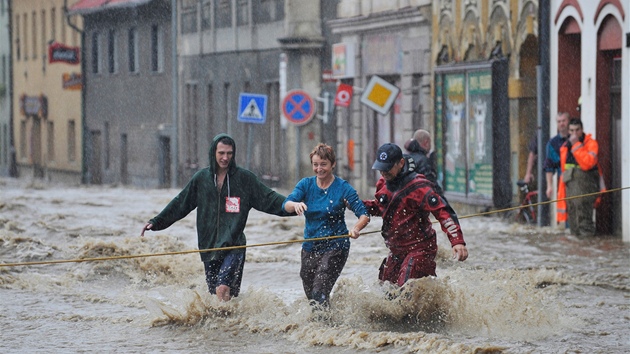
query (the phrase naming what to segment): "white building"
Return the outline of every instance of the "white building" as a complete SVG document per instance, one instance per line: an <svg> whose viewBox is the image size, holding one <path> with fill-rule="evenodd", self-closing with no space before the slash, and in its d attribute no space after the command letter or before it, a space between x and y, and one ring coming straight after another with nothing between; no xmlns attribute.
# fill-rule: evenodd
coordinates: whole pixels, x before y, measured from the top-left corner
<svg viewBox="0 0 630 354"><path fill-rule="evenodd" d="M628 70L630 50L630 20L627 16L630 9L630 2L626 0L551 0L550 19L550 59L550 108L551 112L566 111L573 116L580 116L584 125L584 132L592 134L599 144L599 160L608 190L630 186L630 144L622 144L622 139L630 134L630 102L628 98L630 79ZM621 234L625 242L630 242L630 191L622 190L606 194L603 205L597 209L597 230L606 234ZM554 118L550 122L550 135L555 135L556 125ZM581 109L576 108L581 97Z"/></svg>

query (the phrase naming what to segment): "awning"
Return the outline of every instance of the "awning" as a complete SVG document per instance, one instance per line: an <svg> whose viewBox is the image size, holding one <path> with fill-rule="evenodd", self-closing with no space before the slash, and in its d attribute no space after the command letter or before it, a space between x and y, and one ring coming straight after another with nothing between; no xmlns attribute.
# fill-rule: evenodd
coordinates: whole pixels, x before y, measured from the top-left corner
<svg viewBox="0 0 630 354"><path fill-rule="evenodd" d="M84 15L91 14L107 10L123 8L130 8L139 6L150 2L153 0L80 0L70 7L67 14L72 15Z"/></svg>

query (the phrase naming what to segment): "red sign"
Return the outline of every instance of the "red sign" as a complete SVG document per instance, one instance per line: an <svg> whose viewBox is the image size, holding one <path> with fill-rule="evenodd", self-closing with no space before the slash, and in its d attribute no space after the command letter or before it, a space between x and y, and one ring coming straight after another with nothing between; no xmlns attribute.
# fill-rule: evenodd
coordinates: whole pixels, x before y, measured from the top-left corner
<svg viewBox="0 0 630 354"><path fill-rule="evenodd" d="M351 85L345 84L340 84L338 87L334 103L336 106L349 107L352 97L353 88Z"/></svg>
<svg viewBox="0 0 630 354"><path fill-rule="evenodd" d="M79 64L80 60L79 47L71 47L55 42L49 46L48 51L49 63L62 62L75 65Z"/></svg>
<svg viewBox="0 0 630 354"><path fill-rule="evenodd" d="M326 70L323 70L322 73L322 81L325 82L335 82L336 80L333 76L333 71L330 69Z"/></svg>

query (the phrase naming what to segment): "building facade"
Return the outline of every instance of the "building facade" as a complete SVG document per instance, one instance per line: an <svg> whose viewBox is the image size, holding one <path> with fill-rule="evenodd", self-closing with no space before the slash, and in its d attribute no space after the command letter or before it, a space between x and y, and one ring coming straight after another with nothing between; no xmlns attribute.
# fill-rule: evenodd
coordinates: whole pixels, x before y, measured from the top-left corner
<svg viewBox="0 0 630 354"><path fill-rule="evenodd" d="M353 184L360 194L369 197L379 176L371 167L378 147L384 143L392 142L402 146L410 139L416 129L434 130L433 110L431 95L431 39L431 0L400 1L369 0L359 1L341 0L338 5L338 18L327 23L336 39L333 72L342 83L353 86L353 96L348 107L338 106L334 109L337 129L337 148L339 159L336 172ZM361 103L359 98L374 75L401 89L390 108L384 115Z"/></svg>
<svg viewBox="0 0 630 354"><path fill-rule="evenodd" d="M64 4L74 1L55 0L47 1L26 0L12 2L12 22L13 113L13 137L15 146L17 173L20 177L28 176L50 180L74 182L80 182L82 165L81 69L78 54L80 46L80 33L65 21Z"/></svg>
<svg viewBox="0 0 630 354"><path fill-rule="evenodd" d="M171 0L143 0L139 1L80 1L70 8L71 19L82 18L84 25L84 47L85 101L84 148L86 156L83 178L85 183L98 184L128 184L147 188L170 187L174 179L172 175L173 98L172 79Z"/></svg>
<svg viewBox="0 0 630 354"><path fill-rule="evenodd" d="M627 167L630 162L630 145L622 143L622 138L630 133L630 102L628 98L630 83L629 63L630 54L628 36L630 32L629 5L627 1L611 0L588 1L584 0L552 0L550 5L551 69L550 91L551 112L566 111L573 116L582 118L585 133L590 133L599 143L599 162L607 189L615 189L630 186L630 172ZM630 192L624 190L606 194L596 213L597 232L604 234L623 235L624 241L630 242ZM555 122L551 121L551 131L555 132Z"/></svg>
<svg viewBox="0 0 630 354"><path fill-rule="evenodd" d="M322 70L330 67L330 58L324 21L335 16L337 1L285 0L220 1L204 0L184 0L179 5L180 22L179 81L181 105L180 110L179 138L187 143L179 153L184 182L198 169L208 165L208 149L215 134L225 132L234 137L238 145L237 163L259 175L270 185L291 188L301 177L311 174L309 153L318 142L327 142L334 145L335 139L334 124L316 118L306 119L298 125L284 117L282 103L287 93L299 88L312 99L311 113L316 110L317 100L323 93ZM247 102L254 95L266 96L266 107L259 106L255 111L259 121L253 122L242 119Z"/></svg>

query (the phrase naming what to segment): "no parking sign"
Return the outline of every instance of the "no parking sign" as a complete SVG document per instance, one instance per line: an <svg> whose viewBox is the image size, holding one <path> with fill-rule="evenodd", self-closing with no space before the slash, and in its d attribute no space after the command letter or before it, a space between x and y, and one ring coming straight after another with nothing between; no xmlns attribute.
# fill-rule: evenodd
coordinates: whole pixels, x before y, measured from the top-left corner
<svg viewBox="0 0 630 354"><path fill-rule="evenodd" d="M309 122L315 114L315 106L311 97L303 90L290 90L287 94L282 103L282 111L287 120L297 125L303 125Z"/></svg>

